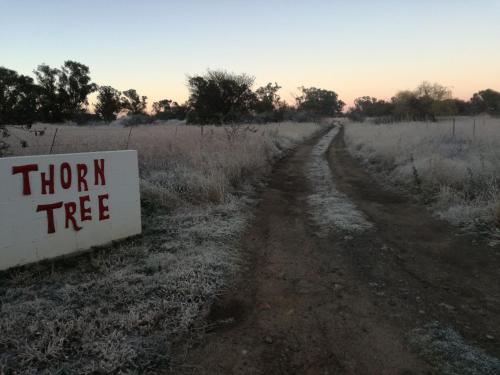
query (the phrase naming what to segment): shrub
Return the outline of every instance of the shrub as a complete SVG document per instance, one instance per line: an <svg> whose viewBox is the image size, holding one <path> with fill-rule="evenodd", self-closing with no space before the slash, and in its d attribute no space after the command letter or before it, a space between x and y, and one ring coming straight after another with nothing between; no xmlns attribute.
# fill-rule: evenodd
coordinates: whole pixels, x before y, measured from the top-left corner
<svg viewBox="0 0 500 375"><path fill-rule="evenodd" d="M351 110L349 111L348 111L346 115L349 120L356 122L364 122L366 118L363 114L358 112L359 111Z"/></svg>
<svg viewBox="0 0 500 375"><path fill-rule="evenodd" d="M135 126L147 124L151 124L154 120L154 118L153 117L146 114L138 114L134 115L128 115L118 119L111 123L114 125L118 125L127 127L131 126Z"/></svg>
<svg viewBox="0 0 500 375"><path fill-rule="evenodd" d="M86 112L81 112L72 116L72 120L79 125L93 124L100 123L103 121L95 114L90 113Z"/></svg>

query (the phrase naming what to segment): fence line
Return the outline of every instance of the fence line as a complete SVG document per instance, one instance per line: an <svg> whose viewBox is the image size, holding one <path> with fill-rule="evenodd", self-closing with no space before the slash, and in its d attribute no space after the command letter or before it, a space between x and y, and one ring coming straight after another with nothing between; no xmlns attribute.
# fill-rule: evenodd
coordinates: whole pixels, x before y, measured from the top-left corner
<svg viewBox="0 0 500 375"><path fill-rule="evenodd" d="M195 126L183 125L135 126L120 128L81 126L83 127L69 126L54 126L48 125L41 128L34 126L32 132L23 136L24 132L14 127L10 132L14 139L21 141L21 146L13 141L9 142L12 156L25 155L82 152L93 151L105 151L129 149L132 143L140 142L143 138L147 141L149 137L154 140L163 139L169 142L175 142L178 136L183 137L187 136L196 142L200 142L200 147L203 148L203 143L214 135L227 139L229 130L243 135L249 127L246 123L236 126L244 132L242 134L232 126L207 126ZM266 135L266 130L257 134L261 136ZM276 124L278 130L281 124Z"/></svg>

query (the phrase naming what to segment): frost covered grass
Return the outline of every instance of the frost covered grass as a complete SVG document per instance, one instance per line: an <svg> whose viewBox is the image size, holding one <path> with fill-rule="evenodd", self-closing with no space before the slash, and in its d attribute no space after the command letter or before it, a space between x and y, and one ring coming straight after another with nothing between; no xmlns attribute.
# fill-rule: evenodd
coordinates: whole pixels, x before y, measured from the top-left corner
<svg viewBox="0 0 500 375"><path fill-rule="evenodd" d="M308 162L306 171L314 193L308 196L308 202L311 208L312 216L318 228L318 233L321 237L327 235L334 227L341 230L351 232L361 232L372 227L372 225L349 199L346 195L340 192L336 189L332 174L326 157L326 153L331 143L338 132L339 128L336 127L331 129L313 148L310 162Z"/></svg>
<svg viewBox="0 0 500 375"><path fill-rule="evenodd" d="M40 136L12 129L13 136L7 139L11 144L10 152L14 155L26 155L47 154L51 147L57 129L52 153L62 153L128 149L137 149L139 154L142 193L156 197L166 206L175 207L186 202L222 202L227 194L248 180L252 175L264 172L269 166L271 161L285 150L309 136L320 127L317 123L282 123L262 125L208 126L201 127L172 124L168 123L133 127L103 126L86 127L63 125L36 125L33 130L44 130L44 135ZM27 141L28 147L20 147L19 137Z"/></svg>
<svg viewBox="0 0 500 375"><path fill-rule="evenodd" d="M36 374L73 373L83 374L98 373L142 373L146 370L168 365L172 344L187 330L202 311L221 290L230 276L237 270L239 257L234 243L244 226L247 217L243 214L245 202L234 199L223 204L179 210L175 215L162 214L146 218L144 238L70 259L65 263L45 264L12 271L1 278L0 295L1 304L0 321L0 368L2 373L31 373Z"/></svg>
<svg viewBox="0 0 500 375"><path fill-rule="evenodd" d="M492 375L500 373L500 360L489 356L482 351L467 344L461 336L457 332L450 328L442 327L438 322L434 322L427 325L423 328L414 330L410 337L411 344L430 362L439 368L439 373L445 375Z"/></svg>
<svg viewBox="0 0 500 375"><path fill-rule="evenodd" d="M445 120L435 123L414 122L376 125L370 122L361 124L353 123L347 125L345 135L347 144L351 153L390 181L420 193L429 202L436 213L453 224L470 228L480 228L492 232L500 220L499 202L500 164L500 119L485 117L476 118L458 118L453 127L453 120Z"/></svg>
<svg viewBox="0 0 500 375"><path fill-rule="evenodd" d="M286 123L262 126L214 127L195 127L163 125L133 127L128 146L139 150L144 227L143 236L75 257L11 270L0 274L0 373L47 374L76 373L80 374L103 373L143 374L171 365L173 345L204 317L207 308L235 277L242 262L237 243L248 220L253 202L251 198L251 181L268 171L274 158L319 129L320 125ZM131 128L76 128L60 127L54 150L58 153L94 150L124 149ZM29 148L13 148L14 153L47 153L47 143L36 148L36 142L51 142L54 128L46 125L46 135L28 140Z"/></svg>

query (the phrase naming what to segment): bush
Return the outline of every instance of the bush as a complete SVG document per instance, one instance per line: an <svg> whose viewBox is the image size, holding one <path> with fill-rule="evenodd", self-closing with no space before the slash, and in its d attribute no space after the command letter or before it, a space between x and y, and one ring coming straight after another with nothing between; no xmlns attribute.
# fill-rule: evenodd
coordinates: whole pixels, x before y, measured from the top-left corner
<svg viewBox="0 0 500 375"><path fill-rule="evenodd" d="M347 118L352 121L357 122L364 122L366 118L364 115L356 111L348 111L347 114Z"/></svg>
<svg viewBox="0 0 500 375"><path fill-rule="evenodd" d="M188 78L188 87L190 92L190 96L188 102L189 110L187 113L187 122L195 124L223 124L239 122L251 113L256 97L251 88L254 82L254 78L243 74L234 74L223 71L209 71L204 76L193 76Z"/></svg>
<svg viewBox="0 0 500 375"><path fill-rule="evenodd" d="M81 112L72 116L72 121L73 121L79 125L86 125L90 124L101 123L102 122L100 118L95 114L90 113L86 112Z"/></svg>
<svg viewBox="0 0 500 375"><path fill-rule="evenodd" d="M118 125L127 127L130 126L136 126L146 124L150 124L154 121L154 117L144 114L138 114L134 115L130 115L120 118L113 122L114 125Z"/></svg>

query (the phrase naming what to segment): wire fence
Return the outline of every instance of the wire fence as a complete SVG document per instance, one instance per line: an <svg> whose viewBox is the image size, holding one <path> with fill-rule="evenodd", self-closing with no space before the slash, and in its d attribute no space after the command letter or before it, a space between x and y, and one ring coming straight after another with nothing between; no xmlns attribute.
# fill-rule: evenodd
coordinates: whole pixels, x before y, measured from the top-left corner
<svg viewBox="0 0 500 375"><path fill-rule="evenodd" d="M290 132L291 128L301 127L296 123L275 123L263 125L251 125L245 124L221 126L209 125L172 125L168 124L148 125L142 125L130 127L54 125L50 124L36 124L29 129L13 126L8 126L10 136L5 139L9 146L8 155L13 156L19 156L84 152L135 149L144 151L153 147L157 149L162 146L166 148L170 148L179 143L190 143L195 150L214 140L225 143L231 143L243 136L272 136L284 132Z"/></svg>
<svg viewBox="0 0 500 375"><path fill-rule="evenodd" d="M150 137L152 133L156 133L155 142L160 138L164 140L174 140L181 137L190 136L214 134L213 130L208 131L202 126L188 126L184 125L168 126L142 126L118 128L113 128L105 126L87 127L52 125L36 125L28 130L18 127L8 126L9 136L6 141L9 146L9 153L13 156L47 154L70 153L76 152L122 150L137 147L137 141L143 141L145 137Z"/></svg>

